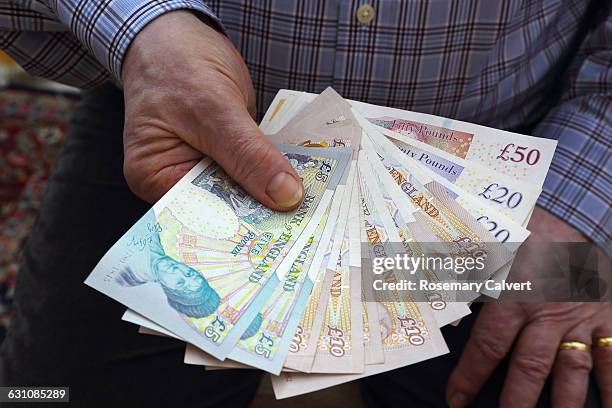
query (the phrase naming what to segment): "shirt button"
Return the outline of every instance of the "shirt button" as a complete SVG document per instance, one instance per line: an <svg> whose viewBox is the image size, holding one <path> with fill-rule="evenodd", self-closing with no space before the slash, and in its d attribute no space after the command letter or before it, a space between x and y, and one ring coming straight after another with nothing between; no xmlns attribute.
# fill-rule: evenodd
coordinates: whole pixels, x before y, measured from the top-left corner
<svg viewBox="0 0 612 408"><path fill-rule="evenodd" d="M367 4L363 4L357 9L357 13L356 15L357 19L360 24L365 25L369 24L374 18L375 14L375 10L371 5Z"/></svg>

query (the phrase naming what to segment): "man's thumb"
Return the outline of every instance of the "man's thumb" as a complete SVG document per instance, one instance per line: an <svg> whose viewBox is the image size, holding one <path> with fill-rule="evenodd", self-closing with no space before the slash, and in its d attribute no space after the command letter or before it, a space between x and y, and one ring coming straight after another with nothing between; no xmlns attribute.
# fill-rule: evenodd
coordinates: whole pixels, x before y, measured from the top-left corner
<svg viewBox="0 0 612 408"><path fill-rule="evenodd" d="M231 129L221 133L211 148L210 156L227 172L229 176L237 182L251 195L260 202L268 207L276 210L285 211L294 209L301 203L304 193L302 182L286 159L261 131L250 117L239 124L234 122Z"/></svg>

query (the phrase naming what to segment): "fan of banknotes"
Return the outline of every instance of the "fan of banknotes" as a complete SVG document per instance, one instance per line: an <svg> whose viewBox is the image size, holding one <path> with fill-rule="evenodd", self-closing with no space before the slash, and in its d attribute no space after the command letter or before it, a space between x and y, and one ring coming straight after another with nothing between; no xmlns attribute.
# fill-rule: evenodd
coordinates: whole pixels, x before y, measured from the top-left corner
<svg viewBox="0 0 612 408"><path fill-rule="evenodd" d="M419 362L449 352L439 328L456 322L470 313L469 302L479 295L499 297L500 287L484 287L471 298L459 301L443 290L430 290L423 299L390 284L403 280L398 270L381 276L386 289L373 296L377 288L370 282L372 260L396 255L423 256L427 243L445 244L450 252L475 248L486 257L476 279L504 282L514 254L530 233L526 228L554 154L556 142L436 116L345 100L330 87L319 95L281 89L259 127L278 147L303 181L306 197L298 209L287 213L273 212L252 198L209 158L203 159L136 223L103 257L85 283L128 307L122 319L140 325L140 333L170 336L186 342L185 362L212 369L251 368L269 371L277 398L291 397ZM439 271L423 267L418 275L433 282L442 279Z"/></svg>

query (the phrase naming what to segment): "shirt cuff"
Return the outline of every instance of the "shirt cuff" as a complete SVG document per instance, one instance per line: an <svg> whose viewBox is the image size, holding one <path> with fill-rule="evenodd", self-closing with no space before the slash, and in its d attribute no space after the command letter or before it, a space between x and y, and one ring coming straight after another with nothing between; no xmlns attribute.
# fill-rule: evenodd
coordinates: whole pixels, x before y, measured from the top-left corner
<svg viewBox="0 0 612 408"><path fill-rule="evenodd" d="M609 146L610 124L608 120L612 115L612 108L608 107L605 98L592 97L566 103L563 108L550 116L536 128L534 135L558 139L558 145L538 203L542 207L574 227L596 243L605 248L609 246L612 239L612 220L610 208L610 197L612 197L612 159Z"/></svg>
<svg viewBox="0 0 612 408"><path fill-rule="evenodd" d="M200 13L201 18L215 26L219 31L224 31L221 24L210 8L201 1L193 0L159 0L155 1L137 0L98 0L92 1L70 0L59 0L56 11L58 18L80 41L111 74L120 84L122 63L126 53L133 39L149 22L162 15L171 11L182 9L192 10Z"/></svg>

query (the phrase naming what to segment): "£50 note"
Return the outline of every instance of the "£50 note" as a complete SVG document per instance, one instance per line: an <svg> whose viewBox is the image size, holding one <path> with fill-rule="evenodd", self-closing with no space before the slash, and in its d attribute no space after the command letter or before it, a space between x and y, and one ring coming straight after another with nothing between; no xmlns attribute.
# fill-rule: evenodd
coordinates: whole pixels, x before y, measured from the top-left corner
<svg viewBox="0 0 612 408"><path fill-rule="evenodd" d="M373 105L360 102L350 101L351 105L370 121L388 132L399 133L459 158L476 163L512 178L542 187L557 144L556 140L534 137L433 115Z"/></svg>

